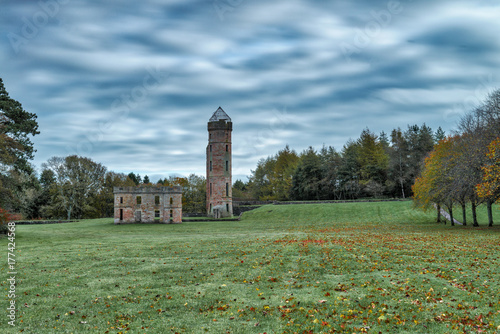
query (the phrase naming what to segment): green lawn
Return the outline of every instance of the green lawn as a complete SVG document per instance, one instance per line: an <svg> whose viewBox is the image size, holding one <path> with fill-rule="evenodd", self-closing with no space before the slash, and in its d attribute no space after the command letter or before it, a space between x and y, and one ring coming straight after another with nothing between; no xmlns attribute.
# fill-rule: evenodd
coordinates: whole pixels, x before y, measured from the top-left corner
<svg viewBox="0 0 500 334"><path fill-rule="evenodd" d="M485 208L480 209L480 228L435 224L435 212L424 213L411 208L411 202L318 204L267 206L245 213L239 222L187 222L177 225L113 225L112 219L90 220L65 224L16 226L17 326L12 329L7 323L7 239L0 240L4 315L0 323L0 333L55 333L329 333L455 333L500 333L500 211L495 207L496 226L488 229Z"/></svg>

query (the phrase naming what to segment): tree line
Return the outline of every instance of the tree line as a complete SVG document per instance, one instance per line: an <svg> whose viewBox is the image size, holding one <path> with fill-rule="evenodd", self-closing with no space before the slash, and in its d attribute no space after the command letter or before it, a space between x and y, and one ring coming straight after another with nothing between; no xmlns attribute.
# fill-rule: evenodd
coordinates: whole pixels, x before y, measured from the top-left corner
<svg viewBox="0 0 500 334"><path fill-rule="evenodd" d="M77 156L53 157L43 164L39 175L30 161L36 151L30 138L38 134L37 116L24 110L20 102L10 98L0 77L0 204L1 222L8 212L21 213L26 219L47 218L67 219L112 217L114 213L114 201L113 188L125 186L181 186L183 190L183 211L188 212L202 212L206 211L205 200L206 182L204 177L192 174L188 177L171 177L159 181L153 185L147 175L143 177L132 172L127 175L107 170L105 166L86 157Z"/></svg>
<svg viewBox="0 0 500 334"><path fill-rule="evenodd" d="M451 224L453 225L454 206L459 206L462 210L462 224L467 225L467 207L470 206L474 226L478 226L476 211L478 205L483 204L487 206L489 226L493 226L492 204L500 199L500 89L491 93L482 104L464 115L459 122L457 131L452 135L440 141L426 160L421 174L413 186L415 203L425 209L436 206L438 213L438 222L440 218L440 208L445 207L451 217Z"/></svg>
<svg viewBox="0 0 500 334"><path fill-rule="evenodd" d="M339 152L333 146L324 146L316 151L312 146L300 153L287 146L276 154L260 160L246 184L239 180L234 185L233 196L261 200L349 200L370 197L408 198L412 196L412 186L422 167L424 159L432 150L435 144L445 137L444 131L439 127L435 132L424 123L422 126L410 125L404 130L397 128L392 130L389 137L384 131L377 135L366 128L357 140L349 140Z"/></svg>
<svg viewBox="0 0 500 334"><path fill-rule="evenodd" d="M438 212L444 206L453 218L455 205L461 206L463 223L467 225L466 210L469 205L472 211L473 225L477 226L476 207L483 204L488 208L489 225L493 225L492 206L500 197L500 89L489 94L483 104L463 116L456 131L447 137L441 127L434 131L426 125L410 125L404 130L396 128L387 135L384 131L378 135L365 128L357 140L349 140L339 152L332 146L323 146L319 151L311 147L299 153L287 146L276 154L260 160L246 183L238 179L233 186L234 199L275 200L347 200L368 197L414 198L415 204L425 209L436 207ZM35 114L25 111L20 103L10 97L0 78L0 208L23 214L27 218L96 218L113 216L113 187L126 186L153 186L148 176L142 177L132 172L128 174L116 173L89 158L77 156L53 157L43 164L39 176L31 163L35 150L30 138L39 133ZM177 185L183 187L183 211L205 213L206 193L206 179L193 174L188 177L171 177L157 181L156 185L170 186Z"/></svg>
<svg viewBox="0 0 500 334"><path fill-rule="evenodd" d="M8 208L11 212L21 212L25 218L30 219L46 218L51 219L66 219L97 218L114 217L114 187L139 186L145 187L158 186L181 186L183 190L183 212L205 212L205 178L197 176L193 174L186 178L182 177L171 177L152 185L146 175L142 181L138 174L131 173L127 174L108 171L105 166L86 157L73 155L65 157L53 157L43 164L39 178L34 171L22 172L12 170L10 174L11 178L18 179L18 187L11 194L10 200L3 200L0 207Z"/></svg>

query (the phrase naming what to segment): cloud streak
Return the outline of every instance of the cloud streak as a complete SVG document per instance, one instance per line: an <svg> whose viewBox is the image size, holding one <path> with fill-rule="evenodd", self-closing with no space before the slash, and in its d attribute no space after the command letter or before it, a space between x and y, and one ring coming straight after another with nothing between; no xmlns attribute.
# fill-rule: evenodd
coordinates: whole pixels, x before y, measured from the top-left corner
<svg viewBox="0 0 500 334"><path fill-rule="evenodd" d="M206 122L218 106L222 106L234 121L234 173L240 178L250 173L258 159L275 153L287 144L300 151L310 146L334 145L338 150L350 138L357 138L365 126L376 132L417 123L452 130L459 115L484 98L487 92L500 86L500 43L496 37L500 27L500 7L494 0L475 3L463 1L340 1L321 3L311 0L243 1L128 1L103 3L95 1L43 0L39 2L21 1L4 3L5 10L0 13L0 27L3 34L0 51L0 73L11 96L23 103L24 108L38 115L41 132L34 140L37 150L35 162L38 166L52 156L78 153L103 163L111 170L163 176L174 174L205 173Z"/></svg>

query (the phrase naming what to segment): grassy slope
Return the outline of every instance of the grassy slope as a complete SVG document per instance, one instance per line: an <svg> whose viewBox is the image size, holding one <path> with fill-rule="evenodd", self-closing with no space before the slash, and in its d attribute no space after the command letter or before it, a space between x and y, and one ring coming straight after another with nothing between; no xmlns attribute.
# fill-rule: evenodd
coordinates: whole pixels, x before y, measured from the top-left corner
<svg viewBox="0 0 500 334"><path fill-rule="evenodd" d="M443 226L434 224L434 212L428 214L412 209L409 202L268 206L246 213L242 222L191 222L178 225L113 225L111 219L93 220L56 225L18 226L16 239L18 280L17 299L19 321L16 330L31 333L80 333L84 332L135 333L183 332L190 333L290 333L310 330L314 332L356 332L443 333L484 330L500 333L500 288L499 281L500 229ZM6 288L6 256L2 255L2 286ZM8 328L5 317L0 324L0 331ZM486 218L481 208L480 222L485 226ZM0 243L6 255L7 242L4 238ZM497 209L495 220L500 221Z"/></svg>

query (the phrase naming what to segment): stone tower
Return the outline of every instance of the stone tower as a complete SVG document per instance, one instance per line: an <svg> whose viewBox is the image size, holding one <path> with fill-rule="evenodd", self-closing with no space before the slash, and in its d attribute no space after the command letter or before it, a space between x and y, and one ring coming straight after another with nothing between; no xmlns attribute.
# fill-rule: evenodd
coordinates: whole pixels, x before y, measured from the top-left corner
<svg viewBox="0 0 500 334"><path fill-rule="evenodd" d="M206 153L207 157L207 212L209 216L213 216L217 218L226 217L231 217L233 213L232 200L232 160L231 156L232 152L231 141L232 124L231 119L220 106L213 114L208 123L208 127L209 139Z"/></svg>

